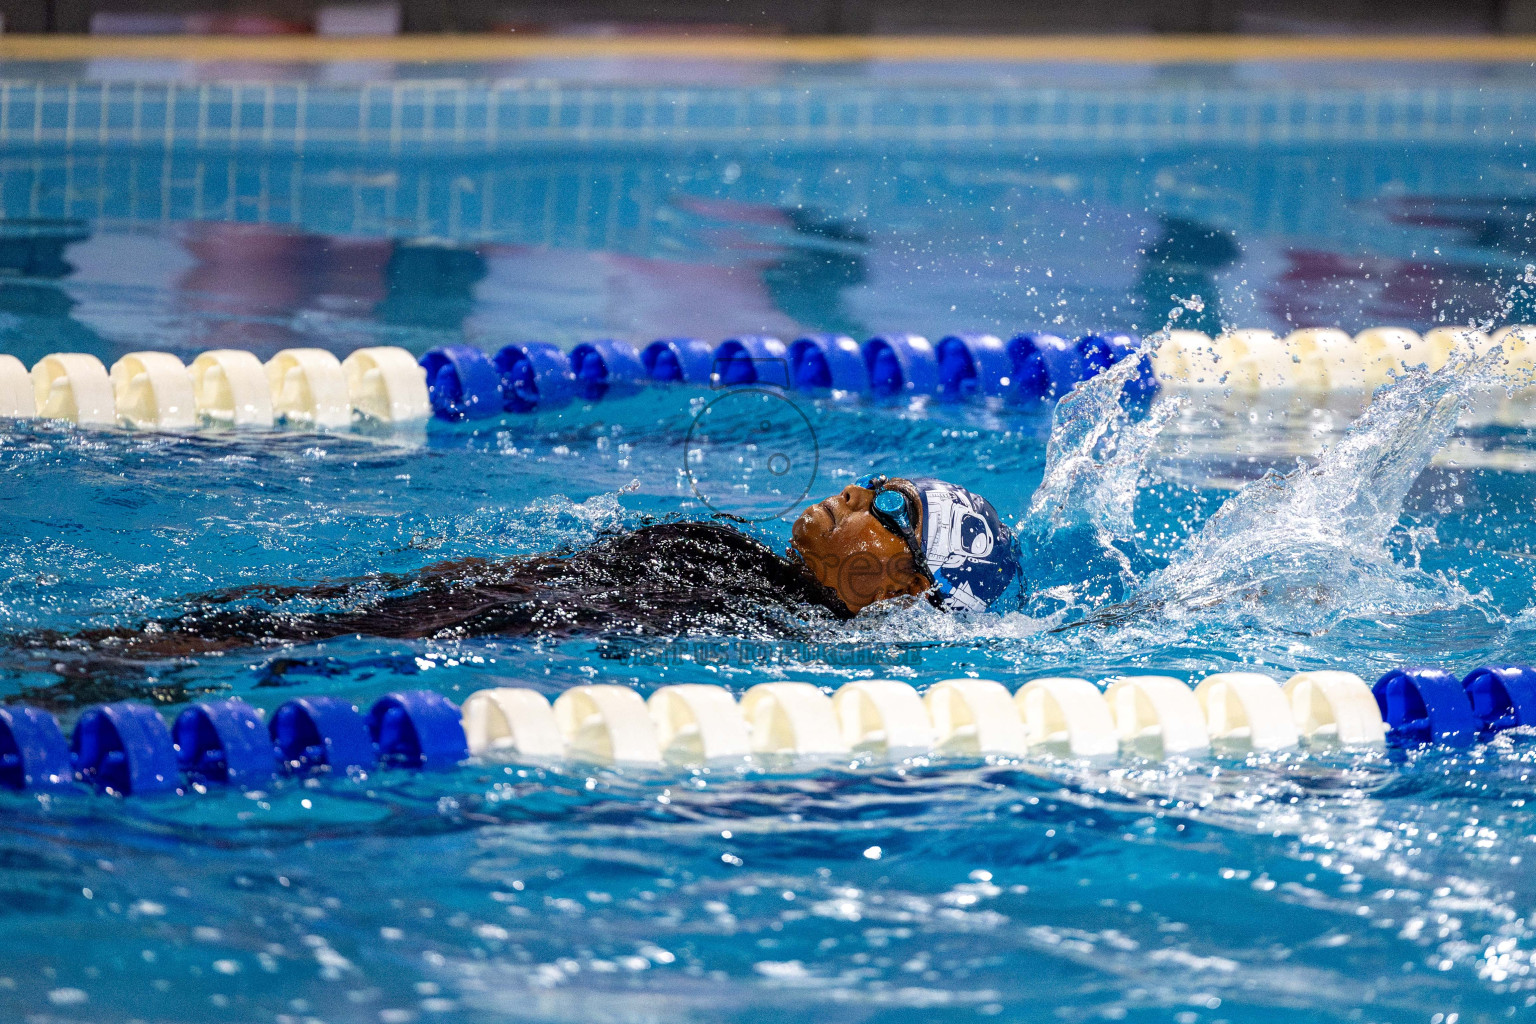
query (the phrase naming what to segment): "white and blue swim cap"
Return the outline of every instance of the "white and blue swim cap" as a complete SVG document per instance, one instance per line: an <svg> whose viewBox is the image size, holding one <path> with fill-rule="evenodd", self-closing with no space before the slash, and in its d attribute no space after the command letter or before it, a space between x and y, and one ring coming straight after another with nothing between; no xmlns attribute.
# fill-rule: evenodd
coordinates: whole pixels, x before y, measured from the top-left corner
<svg viewBox="0 0 1536 1024"><path fill-rule="evenodd" d="M951 611L998 610L1022 572L1013 532L1003 525L995 509L986 499L963 487L931 477L891 478L876 475L859 480L859 485L876 491L872 511L881 522L906 540L919 566L933 580L934 594L941 608Z"/></svg>

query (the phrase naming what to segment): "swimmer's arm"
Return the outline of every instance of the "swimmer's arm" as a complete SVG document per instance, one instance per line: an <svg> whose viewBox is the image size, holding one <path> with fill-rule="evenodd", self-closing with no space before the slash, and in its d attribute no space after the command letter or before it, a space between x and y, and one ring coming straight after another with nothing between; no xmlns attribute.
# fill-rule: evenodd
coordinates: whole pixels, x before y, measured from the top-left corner
<svg viewBox="0 0 1536 1024"><path fill-rule="evenodd" d="M1161 602L1154 602L1131 600L1107 606L1093 611L1081 618L1052 627L1045 632L1052 633L1061 633L1089 626L1107 627L1120 625L1153 612L1161 607Z"/></svg>
<svg viewBox="0 0 1536 1024"><path fill-rule="evenodd" d="M470 580L486 575L488 568L501 564L481 557L471 556L432 564L414 573L384 573L337 579L316 584L296 585L253 584L190 595L182 599L188 605L220 605L256 599L274 602L303 598L330 600L347 596L364 586L389 590L402 589L416 584Z"/></svg>
<svg viewBox="0 0 1536 1024"><path fill-rule="evenodd" d="M416 573L383 574L297 586L257 584L185 596L179 601L184 611L167 618L151 619L128 626L90 628L73 633L45 629L0 636L0 647L108 650L132 657L171 658L257 646L269 642L303 642L356 632L395 635L410 635L412 619L431 620L441 597L430 593L453 583L468 584L459 600L486 604L486 599L473 597L475 581L498 575L489 570L508 564L473 557L436 563ZM337 602L344 606L331 613L287 613L277 609L224 609L226 605L256 600L277 604L296 599ZM428 593L387 598L382 608L375 605L378 590L405 590L423 587ZM347 600L367 597L366 603Z"/></svg>

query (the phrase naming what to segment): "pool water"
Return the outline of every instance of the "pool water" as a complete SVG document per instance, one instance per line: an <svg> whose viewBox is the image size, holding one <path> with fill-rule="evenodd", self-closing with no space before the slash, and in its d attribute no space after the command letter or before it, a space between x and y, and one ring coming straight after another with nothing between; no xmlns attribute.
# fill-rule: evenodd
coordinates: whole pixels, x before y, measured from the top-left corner
<svg viewBox="0 0 1536 1024"><path fill-rule="evenodd" d="M1532 318L1528 67L1448 67L1434 80L1403 69L766 67L648 70L655 84L613 86L600 66L459 70L375 87L423 117L349 125L335 110L374 110L368 87L300 78L330 135L288 132L279 88L221 92L194 69L11 66L0 130L0 349L30 362L51 351L254 349L436 344L801 331L1131 329L1512 322ZM700 1021L813 1020L1484 1021L1527 1018L1536 1006L1531 736L1516 729L1470 751L1230 753L1173 762L863 760L647 770L471 762L451 772L282 781L265 790L150 799L0 795L0 1009L26 1021ZM740 693L759 681L990 676L1013 688L1035 675L1347 669L1369 679L1405 662L1470 667L1534 657L1531 431L1478 414L1498 399L1478 365L1412 374L1375 396L1120 399L1128 363L1050 409L859 402L662 389L551 413L402 432L138 434L34 423L0 423L0 621L7 636L141 623L204 591L412 571L443 560L568 550L654 517L732 514L781 549L796 510L869 472L938 473L985 493L1024 540L1032 595L1018 612L959 620L920 606L876 608L845 626L811 622L795 634L389 642L360 638L157 662L114 661L67 644L0 647L3 694L71 717L92 702L237 694L267 711L298 693L369 701L390 689L428 687L459 700L481 687L714 682ZM793 404L754 445L721 434L691 450L688 430L709 400ZM684 99L708 118L647 123ZM513 94L521 121L475 120ZM793 485L762 470L771 454L788 457Z"/></svg>

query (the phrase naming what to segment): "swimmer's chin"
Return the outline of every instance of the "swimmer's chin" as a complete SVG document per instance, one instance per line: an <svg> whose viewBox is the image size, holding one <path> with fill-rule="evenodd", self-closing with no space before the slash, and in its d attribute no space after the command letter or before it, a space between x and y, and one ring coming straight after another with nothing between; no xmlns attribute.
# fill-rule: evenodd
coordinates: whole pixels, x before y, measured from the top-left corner
<svg viewBox="0 0 1536 1024"><path fill-rule="evenodd" d="M803 547L809 528L809 520L813 513L816 506L812 506L804 511L793 523L791 529L791 552L803 555Z"/></svg>

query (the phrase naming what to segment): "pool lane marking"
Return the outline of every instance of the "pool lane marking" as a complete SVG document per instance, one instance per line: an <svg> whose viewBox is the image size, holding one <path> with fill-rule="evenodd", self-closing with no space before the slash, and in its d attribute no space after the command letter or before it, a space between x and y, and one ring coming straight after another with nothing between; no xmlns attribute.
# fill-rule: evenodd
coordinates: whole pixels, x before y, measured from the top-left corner
<svg viewBox="0 0 1536 1024"><path fill-rule="evenodd" d="M822 63L869 61L922 62L1103 63L1132 64L1340 61L1487 62L1536 62L1536 35L1487 37L1441 36L1307 37L1186 35L1148 36L918 36L691 37L686 35L607 38L548 36L425 34L387 38L142 36L0 35L0 61L60 61L137 58L200 61L262 61L296 63L355 61L452 62L536 59L651 58Z"/></svg>

